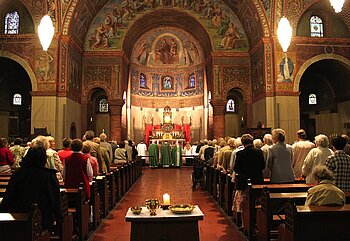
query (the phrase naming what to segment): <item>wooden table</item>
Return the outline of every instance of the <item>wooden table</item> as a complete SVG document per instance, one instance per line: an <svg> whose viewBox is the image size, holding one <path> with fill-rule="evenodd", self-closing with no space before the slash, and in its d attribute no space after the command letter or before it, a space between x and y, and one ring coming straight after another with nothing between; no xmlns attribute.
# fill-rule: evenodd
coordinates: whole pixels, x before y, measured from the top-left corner
<svg viewBox="0 0 350 241"><path fill-rule="evenodd" d="M131 232L130 241L173 241L177 240L186 241L199 241L198 221L203 220L204 214L197 205L194 209L190 214L173 214L170 210L166 210L158 209L156 216L150 216L150 213L146 207L142 207L142 211L140 215L133 214L131 210L129 209L125 217L126 221L131 223Z"/></svg>

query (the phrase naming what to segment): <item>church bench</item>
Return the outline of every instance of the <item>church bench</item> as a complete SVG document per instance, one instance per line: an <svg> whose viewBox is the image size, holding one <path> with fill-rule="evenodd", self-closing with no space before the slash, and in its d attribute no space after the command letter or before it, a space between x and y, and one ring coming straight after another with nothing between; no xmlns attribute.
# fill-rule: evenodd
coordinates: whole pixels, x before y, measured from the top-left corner
<svg viewBox="0 0 350 241"><path fill-rule="evenodd" d="M227 184L226 179L227 173L223 172L225 171L220 171L219 175L219 179L218 196L218 202L220 207L224 209L225 207L225 188Z"/></svg>
<svg viewBox="0 0 350 241"><path fill-rule="evenodd" d="M109 191L109 200L108 202L109 206L109 210L111 210L115 207L117 202L116 197L116 184L114 178L114 176L112 172L106 174L107 183Z"/></svg>
<svg viewBox="0 0 350 241"><path fill-rule="evenodd" d="M264 187L268 188L270 193L276 193L299 192L306 192L309 188L313 186L313 185L301 183L285 184L265 184L253 185L250 183L248 183L248 186L243 204L243 208L242 219L244 223L244 227L243 231L245 235L247 235L249 240L252 240L255 235L255 227L256 207L259 198Z"/></svg>
<svg viewBox="0 0 350 241"><path fill-rule="evenodd" d="M285 224L279 226L279 240L288 241L342 241L349 240L350 234L350 204L346 204L343 206L298 206L289 202L285 209Z"/></svg>
<svg viewBox="0 0 350 241"><path fill-rule="evenodd" d="M233 197L234 183L232 182L232 178L231 174L228 173L226 176L226 183L224 193L224 207L225 213L229 216L233 216L232 208L233 202Z"/></svg>
<svg viewBox="0 0 350 241"><path fill-rule="evenodd" d="M73 232L78 235L80 241L86 240L88 238L89 222L89 207L84 189L83 190L83 186L78 188L61 188L61 190L65 190L68 198L69 207L68 212L72 213L74 217L74 230Z"/></svg>
<svg viewBox="0 0 350 241"><path fill-rule="evenodd" d="M114 176L114 179L116 184L116 188L115 192L116 194L116 198L117 202L122 198L121 191L121 181L120 172L119 168L115 166L111 166L110 169Z"/></svg>
<svg viewBox="0 0 350 241"><path fill-rule="evenodd" d="M100 194L99 194L96 181L95 180L91 182L90 183L90 201L89 199L90 209L91 210L90 214L92 214L92 218L90 220L92 221L90 227L91 230L96 230L96 229L100 224L101 221L100 216Z"/></svg>
<svg viewBox="0 0 350 241"><path fill-rule="evenodd" d="M106 176L98 175L94 180L96 181L98 189L98 191L100 195L100 216L101 218L105 218L108 214L109 210L109 191L108 187L107 180Z"/></svg>
<svg viewBox="0 0 350 241"><path fill-rule="evenodd" d="M220 172L222 172L218 169L214 169L213 182L213 191L212 195L215 201L218 201L219 197L218 192L219 192L219 188Z"/></svg>
<svg viewBox="0 0 350 241"><path fill-rule="evenodd" d="M49 234L47 230L42 230L41 214L37 206L38 205L33 205L32 210L27 213L0 213L0 237L1 241L49 241Z"/></svg>

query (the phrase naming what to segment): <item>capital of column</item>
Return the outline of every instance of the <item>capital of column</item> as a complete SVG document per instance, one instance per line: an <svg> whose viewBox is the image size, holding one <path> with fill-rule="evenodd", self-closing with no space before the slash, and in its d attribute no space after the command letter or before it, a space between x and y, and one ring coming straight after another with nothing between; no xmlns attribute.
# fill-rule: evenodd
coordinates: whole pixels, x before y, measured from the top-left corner
<svg viewBox="0 0 350 241"><path fill-rule="evenodd" d="M109 103L110 115L116 115L121 116L122 114L122 108L124 104L125 104L123 100L114 100Z"/></svg>
<svg viewBox="0 0 350 241"><path fill-rule="evenodd" d="M210 103L212 105L213 109L213 115L224 115L225 113L226 101L222 100L211 100Z"/></svg>

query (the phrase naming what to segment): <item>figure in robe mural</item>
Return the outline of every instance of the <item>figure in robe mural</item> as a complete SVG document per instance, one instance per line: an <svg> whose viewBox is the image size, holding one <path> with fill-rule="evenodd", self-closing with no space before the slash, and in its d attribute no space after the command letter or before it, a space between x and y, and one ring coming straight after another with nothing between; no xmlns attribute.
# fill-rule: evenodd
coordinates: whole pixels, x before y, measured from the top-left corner
<svg viewBox="0 0 350 241"><path fill-rule="evenodd" d="M230 22L228 28L225 33L223 38L222 39L220 46L226 50L235 48L235 44L236 40L240 38L239 34L238 33L235 25L233 24L235 23Z"/></svg>
<svg viewBox="0 0 350 241"><path fill-rule="evenodd" d="M291 58L287 56L287 53L284 53L280 63L279 65L280 73L278 77L278 82L292 82L292 76L294 68L294 64Z"/></svg>

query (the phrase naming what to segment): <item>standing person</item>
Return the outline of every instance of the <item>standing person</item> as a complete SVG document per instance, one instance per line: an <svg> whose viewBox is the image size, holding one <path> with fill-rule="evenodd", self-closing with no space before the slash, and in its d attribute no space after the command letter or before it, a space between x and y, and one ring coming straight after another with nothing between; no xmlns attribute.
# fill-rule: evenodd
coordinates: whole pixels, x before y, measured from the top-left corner
<svg viewBox="0 0 350 241"><path fill-rule="evenodd" d="M338 186L342 191L347 192L345 191L350 191L350 156L346 154L343 150L346 144L346 140L343 136L337 135L331 139L331 143L333 148L334 154L328 157L325 164L329 170L333 171L336 186Z"/></svg>
<svg viewBox="0 0 350 241"><path fill-rule="evenodd" d="M152 140L152 142L149 146L148 148L149 162L149 166L152 167L158 167L159 157L159 150L158 146L155 142L155 140Z"/></svg>
<svg viewBox="0 0 350 241"><path fill-rule="evenodd" d="M196 151L192 148L190 143L188 141L183 149L183 153L185 157L184 158L186 165L187 166L191 166L193 162L193 154L194 156L193 150L194 152Z"/></svg>
<svg viewBox="0 0 350 241"><path fill-rule="evenodd" d="M272 136L271 134L265 134L263 140L264 145L261 147L261 151L262 150L265 162L265 168L263 172L265 178L266 177L270 177L270 172L266 164L267 164L267 160L268 152L271 146L273 145Z"/></svg>
<svg viewBox="0 0 350 241"><path fill-rule="evenodd" d="M14 158L11 152L8 148L8 142L6 138L0 138L0 173L11 173L11 167L15 162Z"/></svg>
<svg viewBox="0 0 350 241"><path fill-rule="evenodd" d="M325 166L318 165L320 166L315 167L312 174L314 179L318 184L308 190L305 204L306 206L311 205L319 206L324 205L344 205L346 200L345 199L345 193L340 189L334 185L333 179L333 173Z"/></svg>
<svg viewBox="0 0 350 241"><path fill-rule="evenodd" d="M271 183L295 183L295 177L294 172L292 166L292 148L289 144L285 144L285 131L282 129L274 129L272 132L272 138L274 145L270 149L268 155L267 161L267 165L271 173L270 178Z"/></svg>
<svg viewBox="0 0 350 241"><path fill-rule="evenodd" d="M85 139L86 139L83 144L85 145L86 144L90 146L91 148L91 155L97 158L99 166L99 173L102 173L103 162L100 148L99 144L94 142L93 140L94 136L94 132L91 130L89 130L85 132Z"/></svg>
<svg viewBox="0 0 350 241"><path fill-rule="evenodd" d="M296 142L292 145L293 159L293 167L295 175L296 178L300 178L302 175L302 168L305 158L309 152L309 151L315 147L314 143L311 142L307 140L306 141L307 137L306 133L303 129L299 129L296 133L298 141Z"/></svg>
<svg viewBox="0 0 350 241"><path fill-rule="evenodd" d="M132 156L133 152L132 147L132 141L130 140L126 141L128 140L123 141L125 142L125 148L127 152L127 158L128 162L131 162L132 160Z"/></svg>
<svg viewBox="0 0 350 241"><path fill-rule="evenodd" d="M81 152L83 146L83 142L79 139L74 139L71 144L71 148L73 152L72 155L67 158L65 162L64 172L64 176L65 180L64 185L67 188L78 188L81 182L83 183L86 194L88 199L90 198L90 192L89 177L93 176L93 172L91 166L91 165Z"/></svg>
<svg viewBox="0 0 350 241"><path fill-rule="evenodd" d="M182 167L182 157L181 159L182 153L182 149L181 145L177 141L175 145L173 146L172 153L172 166L178 167Z"/></svg>
<svg viewBox="0 0 350 241"><path fill-rule="evenodd" d="M110 172L110 161L109 154L107 149L101 146L100 146L100 150L102 159L102 163L103 167L102 168L103 172L108 173L106 172ZM94 136L93 141L96 143L100 145L100 138L99 137L95 137Z"/></svg>
<svg viewBox="0 0 350 241"><path fill-rule="evenodd" d="M170 146L168 142L166 141L162 143L161 148L161 163L162 167L169 167L171 162L171 155Z"/></svg>
<svg viewBox="0 0 350 241"><path fill-rule="evenodd" d="M96 158L90 155L91 149L91 147L87 145L83 145L82 150L82 152L86 160L90 161L91 166L93 173L93 177L92 177L90 178L89 176L89 181L92 181L93 178L94 177L98 176L98 162Z"/></svg>
<svg viewBox="0 0 350 241"><path fill-rule="evenodd" d="M118 165L122 165L126 163L127 161L127 152L125 148L125 144L124 142L120 142L118 146L115 151L114 156L115 163Z"/></svg>
<svg viewBox="0 0 350 241"><path fill-rule="evenodd" d="M10 147L9 149L11 152L14 158L15 162L13 166L16 168L20 167L20 164L24 155L25 151L24 147L21 146L23 142L24 141L20 138L16 138L14 141L14 146Z"/></svg>
<svg viewBox="0 0 350 241"><path fill-rule="evenodd" d="M60 188L56 176L56 171L51 169L44 168L47 159L45 148L38 146L29 149L22 161L22 166L13 173L7 186L5 195L0 205L0 212L29 212L33 203L37 203L41 212L43 230L51 228L54 222L61 223L62 221L62 217L60 199Z"/></svg>
<svg viewBox="0 0 350 241"><path fill-rule="evenodd" d="M317 180L314 179L313 170L315 167L320 165L324 166L327 159L330 155L334 154L332 150L328 148L329 144L329 141L327 136L321 134L315 137L316 148L314 148L309 152L304 161L304 163L302 169L302 176L306 179L306 183L311 184L316 183Z"/></svg>
<svg viewBox="0 0 350 241"><path fill-rule="evenodd" d="M46 138L49 144L48 148L46 152L47 153L47 157L50 161L48 162L53 163L54 163L54 168L58 171L56 174L58 181L63 181L63 175L62 177L63 171L63 165L59 157L57 152L55 150L55 141L53 137L51 136L47 136Z"/></svg>
<svg viewBox="0 0 350 241"><path fill-rule="evenodd" d="M69 138L65 138L64 140L63 138L63 149L58 151L58 153L57 151L59 157L61 161L63 166L64 166L65 159L73 153L74 152L70 149L71 141L73 141Z"/></svg>
<svg viewBox="0 0 350 241"><path fill-rule="evenodd" d="M100 147L102 147L106 149L107 149L109 158L109 162L112 163L113 161L114 152L112 151L112 147L110 143L107 142L107 136L104 132L104 129L103 131L100 135L99 138L100 136Z"/></svg>
<svg viewBox="0 0 350 241"><path fill-rule="evenodd" d="M263 184L263 170L265 166L263 154L260 149L254 148L253 143L254 139L252 135L248 134L244 134L241 138L242 143L245 148L236 153L236 158L234 166L234 170L236 174L236 184L235 182L236 190L233 204L234 211L239 212L243 212L243 203L246 195L245 191L247 187L248 178L250 179L252 184ZM242 221L242 226L246 225Z"/></svg>
<svg viewBox="0 0 350 241"><path fill-rule="evenodd" d="M144 144L144 140L140 140L142 141L137 145L137 148L138 156L142 161L143 166L145 163L146 158L147 154L147 147L145 143Z"/></svg>

